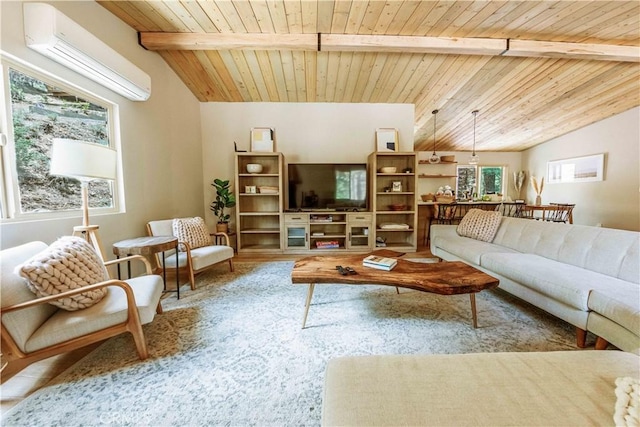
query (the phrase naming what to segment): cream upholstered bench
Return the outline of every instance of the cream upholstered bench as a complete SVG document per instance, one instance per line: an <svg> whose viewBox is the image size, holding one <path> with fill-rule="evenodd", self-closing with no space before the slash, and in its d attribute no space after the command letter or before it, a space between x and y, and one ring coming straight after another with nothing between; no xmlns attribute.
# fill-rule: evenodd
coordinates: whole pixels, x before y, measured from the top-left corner
<svg viewBox="0 0 640 427"><path fill-rule="evenodd" d="M640 378L640 356L619 351L587 351L576 351L524 353L493 353L446 355L395 355L344 357L330 360L327 367L324 387L322 422L324 426L381 426L542 425L613 425L616 408L616 379L620 377Z"/></svg>

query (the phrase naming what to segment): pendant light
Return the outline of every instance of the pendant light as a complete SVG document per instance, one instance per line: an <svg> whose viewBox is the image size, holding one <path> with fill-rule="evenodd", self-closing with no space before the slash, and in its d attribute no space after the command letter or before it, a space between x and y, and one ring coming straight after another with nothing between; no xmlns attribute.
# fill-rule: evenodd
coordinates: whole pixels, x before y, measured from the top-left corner
<svg viewBox="0 0 640 427"><path fill-rule="evenodd" d="M476 110L475 109L472 113L474 118L473 121L473 147L472 154L469 159L469 164L474 165L478 164L479 162L479 157L476 153L475 151L476 139L476 119L477 113L480 111Z"/></svg>
<svg viewBox="0 0 640 427"><path fill-rule="evenodd" d="M432 113L434 116L433 123L434 121L434 134L433 138L434 148L433 153L429 159L429 163L435 164L440 162L440 158L436 153L436 119L438 111L437 109L432 111Z"/></svg>

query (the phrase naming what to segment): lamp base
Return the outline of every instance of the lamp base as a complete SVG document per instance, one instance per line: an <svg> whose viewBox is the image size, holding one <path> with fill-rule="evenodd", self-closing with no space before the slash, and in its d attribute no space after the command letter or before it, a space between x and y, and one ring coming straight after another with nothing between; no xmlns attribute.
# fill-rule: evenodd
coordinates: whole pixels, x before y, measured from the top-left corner
<svg viewBox="0 0 640 427"><path fill-rule="evenodd" d="M85 226L74 226L73 231L73 236L81 237L91 244L92 244L103 263L105 262L106 258L103 250L101 241L98 230L99 230L99 226L95 225L89 225Z"/></svg>

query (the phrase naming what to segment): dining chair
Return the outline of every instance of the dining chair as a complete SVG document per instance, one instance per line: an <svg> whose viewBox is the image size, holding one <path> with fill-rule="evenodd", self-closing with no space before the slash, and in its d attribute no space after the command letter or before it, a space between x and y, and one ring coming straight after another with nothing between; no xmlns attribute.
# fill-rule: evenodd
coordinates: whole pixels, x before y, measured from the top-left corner
<svg viewBox="0 0 640 427"><path fill-rule="evenodd" d="M549 211L548 215L546 216L546 220L552 222L560 222L565 223L569 222L573 210L576 204L558 203L548 203L556 208Z"/></svg>

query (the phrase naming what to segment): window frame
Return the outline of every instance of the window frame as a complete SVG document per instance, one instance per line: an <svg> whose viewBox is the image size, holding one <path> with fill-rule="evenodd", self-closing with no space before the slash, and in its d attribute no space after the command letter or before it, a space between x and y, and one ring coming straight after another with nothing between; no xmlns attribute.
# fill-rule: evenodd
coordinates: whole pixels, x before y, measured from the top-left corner
<svg viewBox="0 0 640 427"><path fill-rule="evenodd" d="M45 82L102 107L108 112L108 138L109 146L117 151L117 167L116 180L110 183L114 205L110 207L89 207L90 215L97 215L115 214L124 212L124 192L122 175L122 157L120 140L119 109L118 105L60 77L10 55L0 51L0 90L5 101L0 104L0 159L0 222L5 223L82 217L82 207L56 211L28 212L21 212L20 205L20 195L16 159L9 73L10 68L14 70Z"/></svg>
<svg viewBox="0 0 640 427"><path fill-rule="evenodd" d="M484 168L500 168L502 172L501 189L500 194L506 195L508 187L508 167L505 165L480 165L460 164L456 166L456 192L458 191L459 183L459 168L475 168L475 174L474 193L479 197L483 196L480 193L482 179L482 175L481 170ZM456 193L456 198L460 195ZM498 192L494 193L497 194Z"/></svg>

